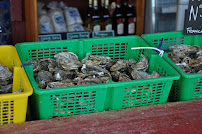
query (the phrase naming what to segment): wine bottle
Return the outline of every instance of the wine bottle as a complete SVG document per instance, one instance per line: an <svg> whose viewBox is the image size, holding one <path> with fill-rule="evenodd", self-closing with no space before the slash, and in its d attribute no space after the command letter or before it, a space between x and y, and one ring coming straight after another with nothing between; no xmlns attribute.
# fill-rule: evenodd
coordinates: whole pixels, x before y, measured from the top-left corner
<svg viewBox="0 0 202 134"><path fill-rule="evenodd" d="M132 0L129 0L128 4L127 13L125 19L125 25L124 23L125 27L125 35L132 35L136 34L136 11L135 7L132 6Z"/></svg>
<svg viewBox="0 0 202 134"><path fill-rule="evenodd" d="M102 15L103 15L105 8L105 0L101 0L101 6L100 10Z"/></svg>
<svg viewBox="0 0 202 134"><path fill-rule="evenodd" d="M122 11L121 4L120 0L117 0L117 3L116 8L113 14L113 30L115 31L115 35L118 36L123 36L124 34L124 19Z"/></svg>
<svg viewBox="0 0 202 134"><path fill-rule="evenodd" d="M87 9L87 13L85 21L85 25L89 30L90 28L90 24L93 11L93 9L92 0L89 0L89 5Z"/></svg>
<svg viewBox="0 0 202 134"><path fill-rule="evenodd" d="M109 8L109 0L105 0L105 8L103 12L102 22L102 26L101 29L104 30L112 30L112 18L110 17Z"/></svg>
<svg viewBox="0 0 202 134"><path fill-rule="evenodd" d="M101 29L101 22L100 11L98 7L98 1L96 0L94 0L93 13L91 19L92 17L92 20L90 24L91 30L94 31L100 31Z"/></svg>

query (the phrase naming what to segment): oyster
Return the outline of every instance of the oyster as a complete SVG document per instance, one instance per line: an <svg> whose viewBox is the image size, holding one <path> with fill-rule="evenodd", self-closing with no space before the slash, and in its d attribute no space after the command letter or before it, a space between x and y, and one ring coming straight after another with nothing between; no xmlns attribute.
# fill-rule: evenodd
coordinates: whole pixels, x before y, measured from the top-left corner
<svg viewBox="0 0 202 134"><path fill-rule="evenodd" d="M105 67L107 63L108 63L112 60L110 59L112 58L104 56L100 56L90 55L90 53L87 53L85 58L81 61L82 64L86 64L88 66L99 66L99 65L103 67Z"/></svg>
<svg viewBox="0 0 202 134"><path fill-rule="evenodd" d="M148 73L143 71L133 70L131 73L132 78L135 80L145 79L149 77L149 74Z"/></svg>
<svg viewBox="0 0 202 134"><path fill-rule="evenodd" d="M46 59L40 59L39 64L39 66L40 70L49 71L50 72L54 72L54 70L56 67L56 61L54 59L48 58Z"/></svg>
<svg viewBox="0 0 202 134"><path fill-rule="evenodd" d="M136 67L134 68L140 71L146 71L148 69L149 63L148 59L145 57L147 56L141 55L141 59L136 63L134 67Z"/></svg>
<svg viewBox="0 0 202 134"><path fill-rule="evenodd" d="M161 77L161 75L155 71L153 71L147 78L147 79L150 78L156 78Z"/></svg>
<svg viewBox="0 0 202 134"><path fill-rule="evenodd" d="M120 73L119 77L119 81L130 81L131 79L128 75L124 73Z"/></svg>
<svg viewBox="0 0 202 134"><path fill-rule="evenodd" d="M103 82L101 80L94 78L90 79L89 78L82 80L78 81L78 85L77 83L78 86L87 85L91 85L100 84Z"/></svg>
<svg viewBox="0 0 202 134"><path fill-rule="evenodd" d="M112 80L116 82L120 81L119 80L119 77L121 72L117 71L113 71L115 72L111 72Z"/></svg>
<svg viewBox="0 0 202 134"><path fill-rule="evenodd" d="M53 75L54 80L59 81L60 79L60 81L64 80L68 78L71 79L75 73L74 71L70 71L62 70L58 68L56 70L55 68L54 77Z"/></svg>
<svg viewBox="0 0 202 134"><path fill-rule="evenodd" d="M178 65L183 71L187 73L191 73L192 69L190 68L188 64L184 63Z"/></svg>
<svg viewBox="0 0 202 134"><path fill-rule="evenodd" d="M49 84L48 82L46 89L56 88L67 87L71 87L76 85L72 83L68 83L56 82L50 82Z"/></svg>
<svg viewBox="0 0 202 134"><path fill-rule="evenodd" d="M14 85L10 84L5 86L0 86L0 94L3 94L12 93L12 86Z"/></svg>
<svg viewBox="0 0 202 134"><path fill-rule="evenodd" d="M12 79L12 75L13 75L11 71L10 71L8 67L3 65L4 66L0 66L0 81L3 82L8 81L6 80Z"/></svg>
<svg viewBox="0 0 202 134"><path fill-rule="evenodd" d="M52 73L47 71L43 71L43 70L39 72L36 79L37 84L39 88L45 89L47 85L47 83L52 82L53 78Z"/></svg>
<svg viewBox="0 0 202 134"><path fill-rule="evenodd" d="M118 60L110 69L110 71L120 71L118 70L122 71L127 70L127 64L126 60Z"/></svg>
<svg viewBox="0 0 202 134"><path fill-rule="evenodd" d="M171 54L167 56L185 72L188 73L196 73L200 71L201 70L202 60L202 48L196 45L176 45L169 47L170 52L171 50Z"/></svg>
<svg viewBox="0 0 202 134"><path fill-rule="evenodd" d="M33 68L33 72L35 73L39 71L40 70L39 61L38 59L30 59L26 62L29 63L34 63Z"/></svg>
<svg viewBox="0 0 202 134"><path fill-rule="evenodd" d="M55 59L56 57L56 61L59 66L59 67L63 68L63 69L68 71L73 70L78 70L78 68L82 66L81 62L78 60L78 56L71 52L63 52L61 53L60 53L54 56Z"/></svg>

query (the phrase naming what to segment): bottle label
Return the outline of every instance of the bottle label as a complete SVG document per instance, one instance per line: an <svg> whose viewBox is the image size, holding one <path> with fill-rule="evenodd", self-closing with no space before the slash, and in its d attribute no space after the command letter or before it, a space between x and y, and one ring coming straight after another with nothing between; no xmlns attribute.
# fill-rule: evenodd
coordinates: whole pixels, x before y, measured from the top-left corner
<svg viewBox="0 0 202 134"><path fill-rule="evenodd" d="M41 24L41 29L42 33L50 33L51 30L50 25L49 23L45 23Z"/></svg>
<svg viewBox="0 0 202 134"><path fill-rule="evenodd" d="M130 18L128 21L128 34L134 34L135 32L135 24L136 18Z"/></svg>
<svg viewBox="0 0 202 134"><path fill-rule="evenodd" d="M96 25L95 27L94 25L93 31L100 31L101 28L100 25Z"/></svg>
<svg viewBox="0 0 202 134"><path fill-rule="evenodd" d="M124 33L124 29L123 18L119 18L121 19L118 19L117 24L117 34L120 35Z"/></svg>
<svg viewBox="0 0 202 134"><path fill-rule="evenodd" d="M95 20L94 23L93 31L100 31L101 30L100 21L99 20Z"/></svg>
<svg viewBox="0 0 202 134"><path fill-rule="evenodd" d="M106 24L105 30L112 30L112 24L108 24L107 26Z"/></svg>
<svg viewBox="0 0 202 134"><path fill-rule="evenodd" d="M105 30L112 30L112 20L111 19L107 19L106 22Z"/></svg>

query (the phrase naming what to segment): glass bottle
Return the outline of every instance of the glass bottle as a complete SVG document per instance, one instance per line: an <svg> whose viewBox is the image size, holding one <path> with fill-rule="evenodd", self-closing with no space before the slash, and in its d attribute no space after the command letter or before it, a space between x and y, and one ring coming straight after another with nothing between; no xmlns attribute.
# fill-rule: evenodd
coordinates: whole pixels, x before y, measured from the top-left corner
<svg viewBox="0 0 202 134"><path fill-rule="evenodd" d="M117 3L116 8L113 14L113 29L115 33L116 36L123 36L124 34L124 19L121 6L121 1L119 0L117 0Z"/></svg>
<svg viewBox="0 0 202 134"><path fill-rule="evenodd" d="M125 35L132 35L136 34L136 10L132 5L132 3L133 5L132 0L129 0L128 5L127 11L125 19L125 25L124 23L125 27Z"/></svg>
<svg viewBox="0 0 202 134"><path fill-rule="evenodd" d="M89 5L87 9L87 13L85 21L85 25L84 23L85 27L87 27L90 31L90 26L91 18L93 13L93 9L92 0L89 0Z"/></svg>
<svg viewBox="0 0 202 134"><path fill-rule="evenodd" d="M101 29L101 22L100 11L98 7L98 1L96 0L94 0L93 13L91 18L92 20L90 24L90 27L92 31L100 31Z"/></svg>
<svg viewBox="0 0 202 134"><path fill-rule="evenodd" d="M103 12L102 22L102 26L101 29L104 30L112 30L112 18L110 17L109 8L109 0L105 0L105 8Z"/></svg>

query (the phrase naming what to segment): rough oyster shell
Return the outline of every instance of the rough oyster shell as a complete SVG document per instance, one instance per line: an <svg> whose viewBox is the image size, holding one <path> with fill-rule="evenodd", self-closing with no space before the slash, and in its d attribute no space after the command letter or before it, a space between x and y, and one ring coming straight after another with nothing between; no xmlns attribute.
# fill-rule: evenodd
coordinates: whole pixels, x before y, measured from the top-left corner
<svg viewBox="0 0 202 134"><path fill-rule="evenodd" d="M34 63L33 68L33 72L35 73L39 71L40 70L39 61L38 59L30 59L26 62L29 63Z"/></svg>
<svg viewBox="0 0 202 134"><path fill-rule="evenodd" d="M11 84L4 86L0 86L0 94L3 94L12 93L12 88L13 84Z"/></svg>
<svg viewBox="0 0 202 134"><path fill-rule="evenodd" d="M131 79L128 75L124 73L120 73L119 77L119 81L131 81Z"/></svg>
<svg viewBox="0 0 202 134"><path fill-rule="evenodd" d="M146 71L148 69L149 63L148 59L145 57L147 56L141 55L141 59L135 64L135 69L141 71Z"/></svg>
<svg viewBox="0 0 202 134"><path fill-rule="evenodd" d="M86 85L90 85L101 84L102 82L102 81L96 78L92 78L94 79L87 79L78 81L78 85L77 83L78 86Z"/></svg>
<svg viewBox="0 0 202 134"><path fill-rule="evenodd" d="M124 60L118 60L110 69L110 71L114 71L125 70L127 69L127 62Z"/></svg>
<svg viewBox="0 0 202 134"><path fill-rule="evenodd" d="M40 70L49 71L50 72L54 72L54 68L55 69L57 65L55 60L50 58L46 58L48 59L40 59L39 62L39 66Z"/></svg>
<svg viewBox="0 0 202 134"><path fill-rule="evenodd" d="M44 70L40 71L39 72L36 79L37 84L39 88L45 89L47 85L47 83L52 82L53 78L52 73L47 71L42 71Z"/></svg>
<svg viewBox="0 0 202 134"><path fill-rule="evenodd" d="M71 52L63 52L61 53L60 53L54 56L55 59L56 57L56 61L59 66L68 71L73 70L78 70L79 66L80 68L82 64L81 63L78 59L78 56Z"/></svg>
<svg viewBox="0 0 202 134"><path fill-rule="evenodd" d="M0 66L0 81L3 81L1 82L5 81L4 82L6 81L10 79L12 79L13 74L12 73L7 66L3 65L4 66Z"/></svg>
<svg viewBox="0 0 202 134"><path fill-rule="evenodd" d="M82 64L86 64L88 66L96 66L103 65L101 66L105 65L111 61L111 58L106 56L100 56L90 55L90 53L87 53L85 58L81 61Z"/></svg>
<svg viewBox="0 0 202 134"><path fill-rule="evenodd" d="M50 82L49 84L48 82L46 89L56 88L67 87L71 87L76 85L72 83L55 82Z"/></svg>
<svg viewBox="0 0 202 134"><path fill-rule="evenodd" d="M145 79L149 77L149 74L148 73L143 71L133 70L131 73L132 78L135 80Z"/></svg>
<svg viewBox="0 0 202 134"><path fill-rule="evenodd" d="M147 78L147 79L152 78L156 78L161 77L161 75L155 71L153 71Z"/></svg>
<svg viewBox="0 0 202 134"><path fill-rule="evenodd" d="M68 78L69 79L71 79L75 73L74 71L70 71L62 70L58 68L56 70L55 68L54 77L53 75L54 80L59 81L60 79L60 81L64 80Z"/></svg>

